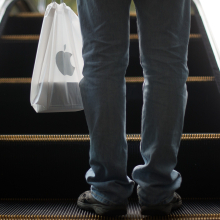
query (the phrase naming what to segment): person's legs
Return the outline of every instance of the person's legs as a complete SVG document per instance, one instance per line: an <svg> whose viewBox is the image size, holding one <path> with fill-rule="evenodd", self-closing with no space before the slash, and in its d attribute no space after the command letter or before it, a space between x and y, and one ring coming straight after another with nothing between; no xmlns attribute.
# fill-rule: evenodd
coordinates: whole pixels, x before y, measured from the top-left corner
<svg viewBox="0 0 220 220"><path fill-rule="evenodd" d="M165 204L171 201L174 195L174 191L180 187L182 179L180 173L174 170L177 162L177 157L182 133L185 111L187 100L187 92L186 81L188 76L187 59L190 28L190 0L134 0L137 12L141 64L143 68L144 75L143 94L142 125L142 137L140 147L141 154L146 164L135 167L132 174L133 179L138 183L138 194L142 205L152 205L160 203Z"/></svg>
<svg viewBox="0 0 220 220"><path fill-rule="evenodd" d="M84 66L83 73L84 77L80 83L80 86L84 108L90 136L90 164L91 168L86 173L86 182L91 185L91 190L93 198L106 205L123 204L127 204L127 199L133 192L134 183L127 175L127 153L126 130L125 124L126 116L125 112L126 108L126 90L125 75L129 59L129 12L131 0L77 0L81 28L83 40L83 50Z"/></svg>

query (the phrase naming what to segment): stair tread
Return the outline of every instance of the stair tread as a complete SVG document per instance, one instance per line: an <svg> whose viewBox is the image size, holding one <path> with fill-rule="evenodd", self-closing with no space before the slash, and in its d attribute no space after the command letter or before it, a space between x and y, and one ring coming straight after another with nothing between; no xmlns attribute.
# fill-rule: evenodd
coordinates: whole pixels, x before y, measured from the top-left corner
<svg viewBox="0 0 220 220"><path fill-rule="evenodd" d="M69 217L71 218L90 219L96 219L98 215L91 211L82 210L78 208L76 203L76 199L68 200L69 199L63 200L59 199L58 201L54 200L31 200L8 200L0 200L0 217L9 218L15 218L22 217L22 219L30 219L30 216L41 219L42 217L46 216L54 218L65 219ZM181 208L177 210L171 212L171 214L162 218L165 219L179 219L179 217L183 218L198 219L198 217L215 217L215 219L220 219L220 199L196 199L183 199L183 204ZM123 218L135 219L144 217L140 211L140 206L137 199L129 199L127 215L124 215ZM161 216L154 216L149 219L162 219ZM122 219L119 216L114 219ZM105 217L105 219L112 219L109 217Z"/></svg>
<svg viewBox="0 0 220 220"><path fill-rule="evenodd" d="M10 40L0 40L0 45L2 49L0 53L0 58L2 61L0 65L1 77L31 77L36 56L37 49L39 41L33 39L38 39L40 35L25 35L24 38L19 36L17 37L21 40L13 40L13 38ZM189 76L199 76L213 75L213 71L211 66L209 62L207 62L208 56L204 48L203 43L201 39L191 39L189 42L189 51L188 60ZM126 76L143 76L143 70L140 64L140 55L139 51L138 40L131 40L129 52L129 63L128 67L126 71ZM9 59L11 64L12 63L15 65L9 65ZM7 53L4 52L7 51Z"/></svg>
<svg viewBox="0 0 220 220"><path fill-rule="evenodd" d="M2 102L1 115L1 126L0 133L3 134L88 134L88 128L86 123L84 111L74 112L75 113L68 112L53 114L37 114L31 106L30 101L30 83L0 83L0 97ZM188 98L188 102L185 115L183 133L215 133L220 132L218 123L216 123L220 117L219 113L220 109L219 95L215 81L193 81L191 82L187 82ZM126 128L128 134L140 133L141 125L141 114L143 102L142 83L139 82L135 83L126 83L126 121L127 119Z"/></svg>
<svg viewBox="0 0 220 220"><path fill-rule="evenodd" d="M77 198L79 193L89 189L89 186L85 180L85 174L89 167L89 149L90 145L89 141L11 141L0 141L1 152L0 156L1 180L2 178L0 192L1 198ZM177 192L184 198L188 198L192 197L197 198L211 198L220 196L218 191L220 176L213 173L213 170L219 170L220 139L209 138L205 138L201 140L182 140L180 144L178 159L178 164L174 169L181 173L183 180L180 188ZM127 174L131 179L132 170L138 165L145 164L140 153L140 141L128 141L128 151ZM136 199L136 186L131 197Z"/></svg>
<svg viewBox="0 0 220 220"><path fill-rule="evenodd" d="M41 28L44 16L44 14L27 12L23 12L25 13L20 13L13 15L9 16L6 27L5 28L3 33L9 34L20 33L26 34L31 33L40 33ZM137 25L136 12L131 12L130 15L130 33L137 33ZM194 33L199 33L197 22L194 15L192 15L191 18L191 32ZM25 30L25 27L28 27L28 30ZM36 24L33 27L32 23Z"/></svg>

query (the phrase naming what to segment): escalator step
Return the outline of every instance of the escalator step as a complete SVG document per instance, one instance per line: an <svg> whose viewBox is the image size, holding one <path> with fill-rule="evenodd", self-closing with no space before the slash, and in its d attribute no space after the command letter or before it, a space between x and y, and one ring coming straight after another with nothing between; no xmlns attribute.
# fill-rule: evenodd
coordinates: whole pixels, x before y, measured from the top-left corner
<svg viewBox="0 0 220 220"><path fill-rule="evenodd" d="M208 81L214 78L206 78L209 80L204 79L204 81L187 81L188 98L185 116L183 132L186 133L195 133L220 132L220 127L217 121L220 121L220 114L219 116L220 108L220 100L219 92L215 81ZM127 119L127 132L132 133L140 133L141 129L141 117L143 100L142 91L142 83L127 83L127 114L126 112Z"/></svg>
<svg viewBox="0 0 220 220"><path fill-rule="evenodd" d="M190 32L193 33L200 33L198 25L194 14L192 15L191 16L191 28Z"/></svg>
<svg viewBox="0 0 220 220"><path fill-rule="evenodd" d="M18 34L39 34L41 29L42 24L44 15L39 13L20 13L18 14L13 16L9 16L6 26L3 32L3 34L9 35ZM131 12L130 15L130 33L133 34L137 34L137 28L136 13ZM191 33L199 33L199 29L194 15L191 15Z"/></svg>
<svg viewBox="0 0 220 220"><path fill-rule="evenodd" d="M31 219L58 219L62 220L71 219L93 219L102 218L108 220L113 219L112 217L104 216L98 216L95 212L82 210L77 207L76 200L51 200L45 200L8 200L0 200L0 219L24 219L22 220ZM192 219L190 220L207 219L205 220L211 219L215 220L220 219L220 199L213 200L211 199L204 200L188 199L183 199L183 205L179 210L173 211L167 216L147 216L141 215L140 206L137 199L129 199L129 203L127 213L127 215L119 216L114 217L114 219L145 219L153 220L180 219Z"/></svg>
<svg viewBox="0 0 220 220"><path fill-rule="evenodd" d="M188 53L188 60L189 76L203 76L212 75L212 68L209 62L208 61L208 57L204 44L202 40L201 35L193 34L191 34L191 37L189 42ZM130 49L129 64L126 72L126 76L143 76L143 72L142 68L140 64L139 43L137 39L131 39L130 44ZM136 38L134 34L133 36L135 38Z"/></svg>
<svg viewBox="0 0 220 220"><path fill-rule="evenodd" d="M38 34L40 33L44 15L39 13L19 13L19 14L11 16L9 16L5 27L3 31L3 34L5 35L9 35L20 34L18 35L27 34ZM135 34L136 32L137 34L136 16L136 13L130 13L130 32Z"/></svg>
<svg viewBox="0 0 220 220"><path fill-rule="evenodd" d="M0 61L1 59L0 68L0 77L31 77L32 75L37 49L39 35L35 35L17 36L11 35L13 36L2 36L0 39ZM193 34L195 35L191 35L191 39L189 45L189 57L188 61L189 73L190 76L206 76L212 73L212 69L208 61L207 63L208 58L202 41L199 35ZM136 38L130 41L130 51L129 64L126 72L126 76L143 76L143 72L142 68L140 64L138 38L137 40L137 35L131 35L131 38Z"/></svg>
<svg viewBox="0 0 220 220"><path fill-rule="evenodd" d="M136 13L130 13L130 33L134 33L133 34L137 33L137 28ZM194 33L199 33L199 30L198 25L196 21L195 15L193 14L191 14L191 31L189 32Z"/></svg>
<svg viewBox="0 0 220 220"><path fill-rule="evenodd" d="M13 16L9 16L7 22L3 31L3 34L9 35L13 35L15 34L19 35L34 34L39 35L39 33L40 33L43 20L43 15L38 13L20 13L20 14Z"/></svg>
<svg viewBox="0 0 220 220"><path fill-rule="evenodd" d="M85 180L85 174L89 167L89 135L0 135L0 144L1 152L0 157L1 179L1 185L0 192L1 198L77 198L84 190L89 190L89 186ZM220 163L219 159L220 149L220 134L196 134L183 134L178 155L178 162L175 169L181 173L183 180L181 187L176 191L184 198L220 198L219 186L220 176L212 172L220 170ZM140 153L140 142L141 138L139 134L127 135L128 147L128 157L127 174L131 179L131 174L134 167L144 163ZM131 197L136 198L136 185ZM207 164L207 159L212 162Z"/></svg>
<svg viewBox="0 0 220 220"><path fill-rule="evenodd" d="M137 25L136 12L132 12L134 13L130 13L130 33L133 34L137 34Z"/></svg>
<svg viewBox="0 0 220 220"><path fill-rule="evenodd" d="M62 113L41 114L37 114L31 106L30 103L30 77L29 79L5 80L7 79L0 80L0 95L1 103L0 118L1 122L0 133L3 134L79 134L87 134L88 130L85 118L84 111L74 112L74 114L70 112ZM213 77L189 77L187 82L188 96L188 102L186 110L184 127L183 132L188 133L195 133L220 132L220 127L216 121L220 121L220 108L219 95L216 84ZM127 82L127 114L127 133L140 133L141 129L142 96L142 86L143 78L126 78Z"/></svg>

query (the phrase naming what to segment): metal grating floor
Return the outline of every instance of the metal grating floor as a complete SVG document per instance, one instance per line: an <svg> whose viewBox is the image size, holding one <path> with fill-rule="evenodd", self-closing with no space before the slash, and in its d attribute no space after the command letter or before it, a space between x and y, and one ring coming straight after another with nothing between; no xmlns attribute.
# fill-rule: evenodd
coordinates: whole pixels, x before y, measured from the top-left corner
<svg viewBox="0 0 220 220"><path fill-rule="evenodd" d="M129 202L128 212L127 215L121 216L112 217L102 216L96 215L94 212L86 211L79 209L76 204L76 200L60 199L56 200L50 199L0 199L0 220L9 220L22 219L24 220L29 219L33 220L44 219L55 219L59 220L78 219L104 219L108 220L119 219L160 219L194 219L198 220L202 219L206 220L211 219L220 219L220 199L187 199L183 200L183 206L179 210L173 211L170 215L166 216L145 216L141 215L140 211L140 207L138 203L137 199L130 199Z"/></svg>

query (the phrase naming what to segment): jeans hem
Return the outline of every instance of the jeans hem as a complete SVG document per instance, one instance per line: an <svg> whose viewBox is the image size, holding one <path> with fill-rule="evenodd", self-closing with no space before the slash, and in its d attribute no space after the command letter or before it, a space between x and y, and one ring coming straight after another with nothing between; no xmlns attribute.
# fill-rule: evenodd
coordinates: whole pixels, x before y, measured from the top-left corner
<svg viewBox="0 0 220 220"><path fill-rule="evenodd" d="M118 205L118 204L111 202L108 200L104 198L96 193L92 191L92 190L91 188L91 193L94 198L98 201L106 205ZM121 205L127 205L125 203Z"/></svg>

